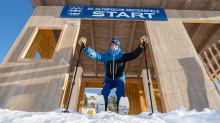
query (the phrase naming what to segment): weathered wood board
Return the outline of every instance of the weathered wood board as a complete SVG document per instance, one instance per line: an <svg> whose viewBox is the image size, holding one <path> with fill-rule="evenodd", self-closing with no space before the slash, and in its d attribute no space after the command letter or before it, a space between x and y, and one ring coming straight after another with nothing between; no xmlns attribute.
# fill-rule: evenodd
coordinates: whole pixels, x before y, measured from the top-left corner
<svg viewBox="0 0 220 123"><path fill-rule="evenodd" d="M69 109L73 111L77 111L77 107L78 101L79 98L77 98L85 95L80 95L81 82L82 78L82 73L83 71L81 67L78 67L77 72L75 78L75 83L73 87L71 96L70 100ZM75 74L76 70L75 72L74 70L74 76Z"/></svg>
<svg viewBox="0 0 220 123"><path fill-rule="evenodd" d="M157 104L154 92L153 84L150 76L151 76L150 72L148 69L148 73L147 75L147 71L145 68L142 72L142 76L144 88L144 90L147 102L146 100L146 102L148 111L151 112L152 112L152 108L153 106L153 111L157 110L158 112L157 105ZM148 80L150 84L150 92L149 89ZM152 101L152 106L151 104ZM149 77L149 81L148 79Z"/></svg>

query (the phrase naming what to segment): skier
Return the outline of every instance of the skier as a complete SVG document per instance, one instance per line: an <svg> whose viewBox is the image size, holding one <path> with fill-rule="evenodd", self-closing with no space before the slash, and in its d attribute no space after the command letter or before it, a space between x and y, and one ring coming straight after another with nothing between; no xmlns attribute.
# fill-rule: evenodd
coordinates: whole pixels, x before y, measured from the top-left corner
<svg viewBox="0 0 220 123"><path fill-rule="evenodd" d="M104 62L105 72L105 80L103 83L103 88L101 92L101 93L104 97L105 103L105 111L107 111L108 99L109 94L111 89L116 88L116 93L117 99L116 104L117 102L117 113L118 111L118 107L121 96L125 96L125 89L124 91L125 83L125 78L124 69L127 61L133 60L134 59L138 57L144 49L145 45L146 47L146 42L145 44L143 43L146 37L140 37L141 43L133 52L129 53L120 52L122 48L121 48L119 40L115 37L110 41L110 45L107 53L101 54L103 53L98 53L93 50L89 47L87 46L86 41L87 41L86 38L82 37L80 38L78 42L80 46L83 45L83 51L90 57L98 61L103 62Z"/></svg>

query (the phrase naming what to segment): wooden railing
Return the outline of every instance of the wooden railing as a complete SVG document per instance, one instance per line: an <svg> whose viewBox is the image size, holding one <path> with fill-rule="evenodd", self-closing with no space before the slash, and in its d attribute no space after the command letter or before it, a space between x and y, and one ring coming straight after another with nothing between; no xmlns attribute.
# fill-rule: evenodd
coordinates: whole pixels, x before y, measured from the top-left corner
<svg viewBox="0 0 220 123"><path fill-rule="evenodd" d="M201 54L199 56L199 57L201 60L211 80L214 85L215 89L220 96L220 92L218 87L215 81L216 78L218 82L220 85L220 80L218 74L218 73L220 70L220 66L218 61L216 57L219 56L220 58L220 52L217 46L215 45L217 44L213 44L213 46L216 52L215 56L213 52L211 49L211 47L208 48L209 54L210 52L211 60L210 58L207 54L207 52L205 51L203 52L205 57L204 59L200 56ZM214 60L215 66L212 63L213 59ZM220 40L218 40L219 45L220 44ZM217 69L215 69L215 67L216 65L217 67ZM205 62L206 61L208 62Z"/></svg>

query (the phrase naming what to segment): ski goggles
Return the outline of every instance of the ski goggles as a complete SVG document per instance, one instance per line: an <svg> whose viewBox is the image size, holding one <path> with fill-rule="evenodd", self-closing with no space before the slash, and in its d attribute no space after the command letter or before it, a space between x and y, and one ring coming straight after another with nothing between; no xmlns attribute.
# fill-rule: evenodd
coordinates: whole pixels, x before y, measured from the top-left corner
<svg viewBox="0 0 220 123"><path fill-rule="evenodd" d="M111 43L110 46L115 45L120 45L116 43Z"/></svg>
<svg viewBox="0 0 220 123"><path fill-rule="evenodd" d="M110 43L110 45L119 45L121 43L116 39L112 39Z"/></svg>

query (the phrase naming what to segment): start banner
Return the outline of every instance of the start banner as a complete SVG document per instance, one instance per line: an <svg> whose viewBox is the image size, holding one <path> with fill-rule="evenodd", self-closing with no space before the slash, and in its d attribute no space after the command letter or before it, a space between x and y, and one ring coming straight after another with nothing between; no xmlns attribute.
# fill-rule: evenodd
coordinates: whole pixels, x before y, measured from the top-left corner
<svg viewBox="0 0 220 123"><path fill-rule="evenodd" d="M165 13L164 9L156 8L146 8L128 7L114 7L96 6L81 6L68 5L64 6L62 11L60 17L65 18L94 18L113 19L123 19L142 20L150 20L167 21L167 17Z"/></svg>

